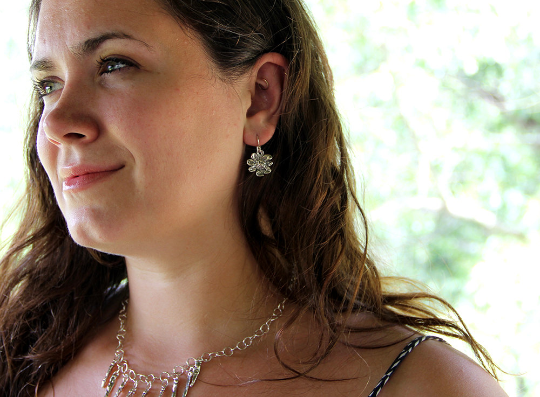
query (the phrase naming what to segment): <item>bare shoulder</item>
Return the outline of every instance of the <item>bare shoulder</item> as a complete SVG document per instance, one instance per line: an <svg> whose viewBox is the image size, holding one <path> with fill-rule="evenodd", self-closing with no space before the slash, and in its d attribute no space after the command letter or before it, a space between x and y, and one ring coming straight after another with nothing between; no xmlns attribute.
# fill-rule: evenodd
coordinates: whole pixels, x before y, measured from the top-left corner
<svg viewBox="0 0 540 397"><path fill-rule="evenodd" d="M381 392L379 397L389 397L394 396L407 397L411 396L420 397L424 396L453 397L508 397L494 378L470 358L447 344L433 340L427 340L417 346L407 357Z"/></svg>

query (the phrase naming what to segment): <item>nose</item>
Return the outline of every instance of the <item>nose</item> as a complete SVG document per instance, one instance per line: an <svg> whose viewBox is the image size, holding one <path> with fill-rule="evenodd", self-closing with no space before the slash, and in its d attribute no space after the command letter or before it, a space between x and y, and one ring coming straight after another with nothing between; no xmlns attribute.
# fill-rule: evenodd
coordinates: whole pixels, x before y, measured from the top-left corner
<svg viewBox="0 0 540 397"><path fill-rule="evenodd" d="M44 111L40 122L42 129L46 136L47 140L58 147L69 144L84 144L92 142L98 138L99 134L99 126L95 116L92 113L92 102L90 96L67 86L65 86L62 91L59 98L55 103L48 106L48 103L45 104Z"/></svg>

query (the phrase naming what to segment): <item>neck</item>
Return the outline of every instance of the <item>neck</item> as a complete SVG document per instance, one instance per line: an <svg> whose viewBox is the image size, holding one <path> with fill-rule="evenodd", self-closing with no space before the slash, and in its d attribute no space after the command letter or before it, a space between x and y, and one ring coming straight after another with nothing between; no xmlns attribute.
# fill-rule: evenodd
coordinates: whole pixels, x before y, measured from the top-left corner
<svg viewBox="0 0 540 397"><path fill-rule="evenodd" d="M128 273L130 300L127 313L125 350L128 358L136 367L140 362L141 368L159 372L169 370L176 365L183 364L188 357L200 357L203 353L219 350L234 345L244 338L253 334L267 319L281 300L271 289L268 283L261 274L257 264L246 243L220 247L219 253L207 250L196 256L193 251L180 252L170 260L162 256L157 258L126 257Z"/></svg>

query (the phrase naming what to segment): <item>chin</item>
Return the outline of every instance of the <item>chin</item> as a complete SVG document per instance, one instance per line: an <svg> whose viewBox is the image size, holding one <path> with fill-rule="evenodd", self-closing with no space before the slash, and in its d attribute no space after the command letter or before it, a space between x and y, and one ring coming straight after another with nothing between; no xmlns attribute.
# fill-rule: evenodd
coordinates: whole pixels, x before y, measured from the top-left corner
<svg viewBox="0 0 540 397"><path fill-rule="evenodd" d="M119 248L119 243L121 234L118 226L113 224L113 222L98 222L87 218L77 220L71 219L67 219L68 228L71 238L79 245L88 248L94 249L101 252L117 255L122 255Z"/></svg>
<svg viewBox="0 0 540 397"><path fill-rule="evenodd" d="M69 231L71 237L75 243L81 246L99 251L107 254L120 255L114 248L114 244L111 244L111 240L107 241L102 237L96 237L95 235L77 230L72 230L71 227Z"/></svg>

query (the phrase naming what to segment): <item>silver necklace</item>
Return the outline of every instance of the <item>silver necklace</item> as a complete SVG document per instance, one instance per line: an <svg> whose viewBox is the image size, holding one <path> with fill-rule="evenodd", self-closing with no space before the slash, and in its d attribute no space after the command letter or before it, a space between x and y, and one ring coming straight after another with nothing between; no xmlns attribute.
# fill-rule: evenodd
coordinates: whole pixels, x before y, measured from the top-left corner
<svg viewBox="0 0 540 397"><path fill-rule="evenodd" d="M256 330L254 334L243 339L233 347L227 347L219 351L205 353L197 358L191 357L186 360L185 364L175 366L171 372L163 372L159 375L153 374L140 374L131 369L125 356L124 347L124 341L126 333L125 325L127 317L127 308L128 300L122 303L122 308L119 314L120 327L116 337L118 344L112 361L102 382L101 387L106 389L104 397L109 397L118 379L123 379L114 397L119 397L124 389L128 391L127 397L134 396L140 385L146 385L141 397L145 397L150 391L154 383L161 383L159 396L163 397L170 384L171 386L171 397L177 397L180 377L185 374L187 378L182 397L186 397L189 390L195 383L200 372L202 364L219 357L230 357L237 351L245 350L255 342L270 331L270 325L283 315L284 306L286 299L284 299L274 310L271 316Z"/></svg>

